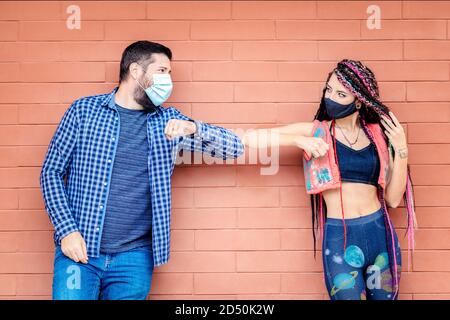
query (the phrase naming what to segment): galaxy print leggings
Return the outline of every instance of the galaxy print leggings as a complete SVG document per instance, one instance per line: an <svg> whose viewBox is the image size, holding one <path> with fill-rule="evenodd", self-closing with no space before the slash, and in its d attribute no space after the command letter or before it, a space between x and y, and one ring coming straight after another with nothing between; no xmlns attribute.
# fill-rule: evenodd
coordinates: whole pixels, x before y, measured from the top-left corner
<svg viewBox="0 0 450 320"><path fill-rule="evenodd" d="M331 300L392 300L397 298L393 289L386 237L386 230L383 213L383 207L381 209L371 214L358 218L346 219L347 237L347 245L344 253L344 227L341 219L327 218L324 228L324 235L322 251L325 282ZM397 236L394 229L394 243L396 250L399 279L401 267L401 254Z"/></svg>

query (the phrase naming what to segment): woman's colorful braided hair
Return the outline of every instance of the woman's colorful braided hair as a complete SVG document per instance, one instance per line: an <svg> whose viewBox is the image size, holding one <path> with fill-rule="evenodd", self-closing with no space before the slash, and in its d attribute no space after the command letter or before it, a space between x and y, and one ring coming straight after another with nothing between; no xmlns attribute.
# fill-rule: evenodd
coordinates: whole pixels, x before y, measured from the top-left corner
<svg viewBox="0 0 450 320"><path fill-rule="evenodd" d="M359 111L359 119L361 127L370 140L375 145L373 136L367 127L366 123L376 123L382 126L380 122L380 116L384 115L390 118L389 112L389 108L380 101L378 85L373 72L359 61L344 59L338 63L336 68L328 74L326 84L334 72L340 83L352 93L361 104ZM388 212L383 189L378 185L378 197L384 209L384 214L386 229L386 233L388 246L388 252L392 277L392 287L394 292L393 299L397 299L400 273L399 266L397 262L392 223ZM407 171L407 183L406 190L403 196L407 213L408 221L407 229L408 243L408 271L410 268L411 254L411 250L414 250L414 230L417 226L414 209L414 198L412 181L408 164ZM314 257L316 253L316 231L320 227L321 235L323 240L323 227L326 217L326 204L321 193L311 195L312 223L314 246ZM331 127L333 131L335 123L331 117L327 114L324 101L326 87L325 85L323 92L319 108L314 118L315 120L324 121L322 120L332 121ZM344 249L346 246L346 227L344 217L342 198L342 185L340 188L342 215L342 219L344 224ZM395 152L387 137L383 131L383 136L392 154L395 158ZM338 162L335 145L336 144L334 132L333 134L333 143L336 159Z"/></svg>

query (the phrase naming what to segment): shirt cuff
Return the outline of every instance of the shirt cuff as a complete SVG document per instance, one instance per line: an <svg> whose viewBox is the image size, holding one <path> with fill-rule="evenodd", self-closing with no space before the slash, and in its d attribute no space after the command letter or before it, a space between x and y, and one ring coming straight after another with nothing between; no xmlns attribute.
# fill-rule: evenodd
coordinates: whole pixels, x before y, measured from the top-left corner
<svg viewBox="0 0 450 320"><path fill-rule="evenodd" d="M192 134L191 133L191 137L194 137L194 135L201 135L202 131L203 133L202 126L202 122L198 120L193 119L191 120L190 121L195 123L196 127L196 131Z"/></svg>

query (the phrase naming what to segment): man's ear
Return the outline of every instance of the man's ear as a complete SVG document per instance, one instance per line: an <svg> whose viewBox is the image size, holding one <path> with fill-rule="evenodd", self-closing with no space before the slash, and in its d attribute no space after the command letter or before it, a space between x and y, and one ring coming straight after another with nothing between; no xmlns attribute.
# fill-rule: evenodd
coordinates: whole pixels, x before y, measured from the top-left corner
<svg viewBox="0 0 450 320"><path fill-rule="evenodd" d="M130 76L136 80L138 79L139 67L139 65L135 62L134 62L130 64L129 69Z"/></svg>

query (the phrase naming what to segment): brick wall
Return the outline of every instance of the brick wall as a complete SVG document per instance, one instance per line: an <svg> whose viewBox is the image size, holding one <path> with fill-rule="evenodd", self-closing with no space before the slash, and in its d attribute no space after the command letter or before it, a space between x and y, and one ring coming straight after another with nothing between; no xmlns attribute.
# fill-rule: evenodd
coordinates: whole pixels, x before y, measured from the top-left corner
<svg viewBox="0 0 450 320"><path fill-rule="evenodd" d="M118 63L123 50L131 41L144 39L161 42L174 51L173 70L175 89L169 102L191 117L230 128L248 128L276 126L297 121L310 121L314 115L327 72L342 58L359 59L372 68L379 82L382 100L395 112L407 131L418 218L417 249L412 260L413 271L402 273L400 297L404 299L450 299L450 1L307 1L303 2L275 1L169 1L83 2L69 1L28 2L1 1L0 6L0 299L50 299L53 264L52 228L44 208L38 177L47 146L63 113L75 98L110 91L118 81ZM309 200L305 192L299 151L294 148L282 148L279 174L261 177L258 165L179 166L173 176L172 250L170 263L155 270L150 299L210 298L326 299L320 255L313 260ZM367 7L376 3L381 9L381 30L369 30L366 25ZM66 27L67 6L77 4L81 10L81 30L71 30ZM403 238L405 223L403 207L392 212L403 249L407 246Z"/></svg>

